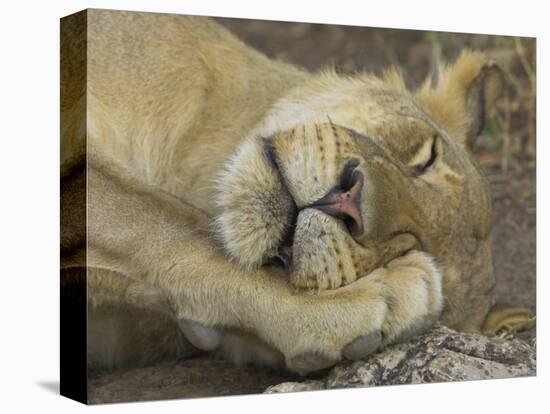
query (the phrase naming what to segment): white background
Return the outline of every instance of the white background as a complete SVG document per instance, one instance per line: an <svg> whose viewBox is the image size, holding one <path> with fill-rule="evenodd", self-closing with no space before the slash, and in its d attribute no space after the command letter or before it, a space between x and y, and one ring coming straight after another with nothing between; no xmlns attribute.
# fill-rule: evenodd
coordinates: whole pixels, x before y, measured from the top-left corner
<svg viewBox="0 0 550 414"><path fill-rule="evenodd" d="M536 378L392 387L268 396L231 397L97 406L87 409L96 412L177 412L252 411L286 413L316 409L325 412L394 412L398 410L453 413L476 412L502 413L541 412L548 403L548 330L543 328L546 314L543 298L548 296L548 284L542 279L550 267L542 249L548 245L548 228L544 213L548 211L548 193L541 192L541 182L549 182L545 163L548 159L545 142L549 126L542 114L548 115L549 55L548 14L544 1L420 1L297 1L165 1L94 1L64 0L56 2L5 1L0 12L0 261L0 411L5 413L20 412L81 412L84 406L57 395L59 376L58 210L59 116L59 18L88 7L136 10L374 26L538 36L538 59L538 214L538 374Z"/></svg>

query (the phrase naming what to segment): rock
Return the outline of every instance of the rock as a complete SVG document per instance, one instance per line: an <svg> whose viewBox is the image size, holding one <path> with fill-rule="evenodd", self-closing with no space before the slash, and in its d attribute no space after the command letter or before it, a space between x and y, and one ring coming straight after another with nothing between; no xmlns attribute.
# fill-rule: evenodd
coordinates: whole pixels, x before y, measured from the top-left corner
<svg viewBox="0 0 550 414"><path fill-rule="evenodd" d="M280 384L274 385L267 388L264 393L271 394L275 393L294 392L306 391L321 390L326 388L324 381L314 380L307 380L303 382L284 382Z"/></svg>
<svg viewBox="0 0 550 414"><path fill-rule="evenodd" d="M270 387L264 392L292 392L325 389L375 386L380 385L408 384L531 376L536 374L536 347L534 338L527 340L515 338L507 339L491 338L478 334L457 332L440 326L408 342L391 346L363 361L345 361L332 368L322 380L298 382L287 382Z"/></svg>

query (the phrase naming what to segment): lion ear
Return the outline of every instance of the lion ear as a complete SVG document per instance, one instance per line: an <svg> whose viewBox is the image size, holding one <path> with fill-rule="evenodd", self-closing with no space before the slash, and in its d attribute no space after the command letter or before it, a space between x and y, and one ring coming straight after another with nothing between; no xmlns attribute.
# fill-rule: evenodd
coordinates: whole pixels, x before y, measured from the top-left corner
<svg viewBox="0 0 550 414"><path fill-rule="evenodd" d="M438 71L435 82L431 79L423 84L417 93L417 98L420 104L428 111L435 121L453 137L471 149L475 140L482 132L487 117L504 88L505 82L503 73L499 66L488 59L481 53L469 51L463 51L455 63L451 65L442 66Z"/></svg>

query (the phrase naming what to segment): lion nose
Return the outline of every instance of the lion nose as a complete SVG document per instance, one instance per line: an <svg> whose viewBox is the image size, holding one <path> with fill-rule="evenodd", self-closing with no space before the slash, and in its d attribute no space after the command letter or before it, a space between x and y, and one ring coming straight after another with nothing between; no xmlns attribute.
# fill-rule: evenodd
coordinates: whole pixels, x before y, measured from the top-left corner
<svg viewBox="0 0 550 414"><path fill-rule="evenodd" d="M314 208L334 217L342 219L346 225L351 235L357 236L363 233L363 220L361 212L361 195L363 186L364 178L362 173L358 171L354 171L350 178L347 185L343 187L342 186L333 189L323 197L309 206L308 207Z"/></svg>

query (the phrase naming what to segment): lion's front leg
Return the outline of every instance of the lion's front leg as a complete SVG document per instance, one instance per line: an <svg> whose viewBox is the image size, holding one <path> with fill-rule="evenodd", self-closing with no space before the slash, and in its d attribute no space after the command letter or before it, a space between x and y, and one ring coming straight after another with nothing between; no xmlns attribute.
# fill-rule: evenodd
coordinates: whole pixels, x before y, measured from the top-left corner
<svg viewBox="0 0 550 414"><path fill-rule="evenodd" d="M331 366L343 358L354 359L364 358L382 347L421 332L438 319L442 308L441 273L429 255L414 251L389 263L386 267L380 268L363 278L343 288L317 293L292 290L281 276L260 271L252 275L246 272L234 276L239 284L232 289L224 289L218 293L210 288L217 284L227 286L225 278L216 278L218 283L206 282L210 277L205 275L194 285L194 289L173 297L179 317L186 320L195 320L206 326L223 328L228 326L252 333L282 353L286 366L293 371L303 374ZM197 296L209 295L215 305L198 313L192 305ZM210 287L208 293L201 288L201 282ZM205 339L211 337L211 331L207 329ZM218 298L222 293L226 298L222 301Z"/></svg>

